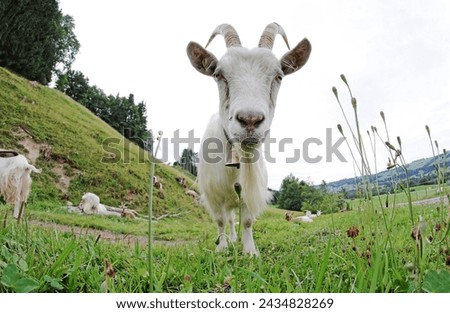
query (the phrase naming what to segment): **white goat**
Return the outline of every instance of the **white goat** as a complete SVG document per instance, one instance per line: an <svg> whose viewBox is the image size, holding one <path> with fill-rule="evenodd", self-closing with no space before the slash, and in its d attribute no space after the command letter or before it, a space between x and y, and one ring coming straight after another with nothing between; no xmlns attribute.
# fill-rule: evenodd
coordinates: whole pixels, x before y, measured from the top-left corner
<svg viewBox="0 0 450 313"><path fill-rule="evenodd" d="M153 176L152 180L154 187L158 190L162 192L163 190L163 186L160 178L156 176Z"/></svg>
<svg viewBox="0 0 450 313"><path fill-rule="evenodd" d="M314 221L313 220L310 216L306 215L303 215L305 216L299 216L292 219L293 222L296 222L297 221L310 223Z"/></svg>
<svg viewBox="0 0 450 313"><path fill-rule="evenodd" d="M313 219L320 216L321 215L321 211L319 209L316 214L312 214L311 211L306 211L306 216L307 216L312 219Z"/></svg>
<svg viewBox="0 0 450 313"><path fill-rule="evenodd" d="M100 203L100 199L96 194L88 192L83 195L80 202L79 207L82 211L84 214L107 215L117 216L121 216L123 215L119 212L111 211L107 209L104 205Z"/></svg>
<svg viewBox="0 0 450 313"><path fill-rule="evenodd" d="M197 43L191 41L187 47L187 53L193 67L202 74L213 77L218 84L219 94L219 112L212 117L208 125L202 141L200 153L200 162L198 170L198 184L204 205L218 225L219 242L216 251L223 251L227 246L225 228L226 222L230 224L230 241L237 240L234 222L234 210L238 204L234 183L239 182L242 187L242 198L244 205L242 211L243 232L242 236L243 252L252 255L258 254L252 235L252 225L256 218L265 208L270 197L267 187L268 178L262 152L261 145L269 131L274 114L277 95L283 77L298 70L307 62L311 49L309 41L305 38L293 49L288 51L279 61L271 51L276 34L281 34L289 48L284 30L277 23L270 23L263 32L258 47L250 50L242 47L237 33L231 25L225 24L219 25L212 34L207 45L218 33L225 38L227 51L220 61L210 52ZM226 167L227 157L231 154L231 145L236 146L240 159L240 169Z"/></svg>
<svg viewBox="0 0 450 313"><path fill-rule="evenodd" d="M31 172L40 173L41 170L28 163L27 159L22 155L11 152L6 153L4 150L0 155L0 194L2 195L6 202L14 204L14 211L13 216L19 220L25 213L25 207L28 200L32 181L31 176Z"/></svg>

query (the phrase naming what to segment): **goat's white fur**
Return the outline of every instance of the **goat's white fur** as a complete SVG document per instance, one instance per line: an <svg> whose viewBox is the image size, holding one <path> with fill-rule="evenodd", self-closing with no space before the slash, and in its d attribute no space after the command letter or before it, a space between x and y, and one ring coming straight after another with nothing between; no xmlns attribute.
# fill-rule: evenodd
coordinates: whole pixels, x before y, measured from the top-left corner
<svg viewBox="0 0 450 313"><path fill-rule="evenodd" d="M221 251L227 247L227 238L225 234L225 226L227 222L230 224L230 241L234 242L237 238L234 220L234 210L238 205L238 199L234 187L234 182L239 182L242 187L242 199L245 205L242 211L243 231L242 236L244 251L251 254L258 254L253 240L252 231L252 225L255 220L265 208L271 195L267 188L268 179L265 164L263 158L259 158L253 163L249 163L241 162L239 170L225 166L226 160L224 153L209 153L207 157L214 158L219 157L219 163L204 162L200 161L198 172L198 184L201 194L201 201L218 225L218 229L219 243L217 247L217 251ZM222 142L227 142L221 126L219 113L212 117L203 138L218 138ZM203 155L203 150L204 144L201 145L200 155Z"/></svg>
<svg viewBox="0 0 450 313"><path fill-rule="evenodd" d="M237 237L235 229L234 210L238 205L238 198L233 186L237 181L242 187L241 197L243 201L242 216L243 230L242 234L243 252L252 255L258 254L252 235L252 224L265 208L271 196L267 188L268 178L261 148L261 143L268 134L274 114L276 100L282 77L296 71L306 63L311 49L310 42L306 38L279 60L271 52L274 37L277 33L282 35L287 43L284 32L278 24L272 23L267 26L261 38L259 47L251 50L241 47L239 38L233 27L227 24L223 24L216 28L210 40L217 34L222 34L225 38L228 50L219 62L214 55L193 41L187 46L187 52L192 65L201 73L215 78L218 85L220 102L219 113L212 117L206 129L201 145L198 172L198 184L203 204L217 223L219 240L217 251L221 251L227 247L227 238L225 234L225 224L230 223L230 241L236 241ZM238 142L238 152L241 159L240 169L225 167L227 155L230 148L229 138ZM215 142L209 142L213 137Z"/></svg>
<svg viewBox="0 0 450 313"><path fill-rule="evenodd" d="M80 202L79 206L84 214L108 215L117 216L121 217L121 213L108 210L107 209L104 205L100 203L100 199L96 194L88 192L83 195Z"/></svg>
<svg viewBox="0 0 450 313"><path fill-rule="evenodd" d="M307 216L312 219L313 219L320 216L321 215L321 211L319 209L316 214L312 214L311 211L306 211L306 216Z"/></svg>
<svg viewBox="0 0 450 313"><path fill-rule="evenodd" d="M299 216L292 219L293 222L297 221L310 223L314 221L313 220L310 216L306 215L302 216Z"/></svg>
<svg viewBox="0 0 450 313"><path fill-rule="evenodd" d="M18 156L4 158L0 156L0 194L2 195L6 202L14 204L14 211L13 216L18 219L25 214L25 207L30 193L32 180L31 177L31 172L40 173L41 170L28 163L28 162L25 156L19 154Z"/></svg>

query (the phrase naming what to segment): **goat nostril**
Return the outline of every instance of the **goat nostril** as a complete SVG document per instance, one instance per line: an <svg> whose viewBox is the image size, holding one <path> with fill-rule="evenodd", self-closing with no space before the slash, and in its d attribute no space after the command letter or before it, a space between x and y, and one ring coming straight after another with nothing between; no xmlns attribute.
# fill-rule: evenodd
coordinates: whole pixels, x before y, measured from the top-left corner
<svg viewBox="0 0 450 313"><path fill-rule="evenodd" d="M242 115L238 114L236 117L237 121L242 125L240 126L246 127L247 125L247 121L248 121L247 117L246 117Z"/></svg>
<svg viewBox="0 0 450 313"><path fill-rule="evenodd" d="M264 115L251 115L237 114L236 117L237 121L241 124L242 127L249 128L253 129L257 127L263 122L265 118Z"/></svg>
<svg viewBox="0 0 450 313"><path fill-rule="evenodd" d="M255 127L257 127L264 121L265 117L262 115L260 115L256 117L255 122Z"/></svg>

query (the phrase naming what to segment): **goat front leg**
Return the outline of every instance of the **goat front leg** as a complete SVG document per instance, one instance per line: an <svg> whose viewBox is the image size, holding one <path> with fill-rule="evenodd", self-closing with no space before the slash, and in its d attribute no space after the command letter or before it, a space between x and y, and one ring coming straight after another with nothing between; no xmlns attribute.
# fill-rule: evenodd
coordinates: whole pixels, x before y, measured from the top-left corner
<svg viewBox="0 0 450 313"><path fill-rule="evenodd" d="M19 216L22 209L21 210L22 204L21 206L21 201L15 201L14 205L14 209L13 216L14 218L19 219L20 216Z"/></svg>
<svg viewBox="0 0 450 313"><path fill-rule="evenodd" d="M26 204L28 203L24 202L21 202L20 208L19 211L19 216L18 218L19 220L24 216L25 212Z"/></svg>
<svg viewBox="0 0 450 313"><path fill-rule="evenodd" d="M216 252L220 252L224 251L227 247L227 240L225 232L225 223L223 217L222 218L218 218L216 221L218 229L218 236L217 243Z"/></svg>
<svg viewBox="0 0 450 313"><path fill-rule="evenodd" d="M253 219L250 215L246 214L245 210L244 209L243 216L243 230L242 234L243 252L252 256L258 256L259 254L256 247L253 239L252 228Z"/></svg>

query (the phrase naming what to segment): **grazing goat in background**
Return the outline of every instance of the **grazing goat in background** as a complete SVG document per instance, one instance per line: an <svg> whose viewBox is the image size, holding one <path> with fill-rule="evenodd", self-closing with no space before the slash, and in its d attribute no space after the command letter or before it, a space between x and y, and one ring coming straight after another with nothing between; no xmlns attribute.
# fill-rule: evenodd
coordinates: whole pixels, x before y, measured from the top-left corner
<svg viewBox="0 0 450 313"><path fill-rule="evenodd" d="M242 47L238 34L232 26L227 24L219 25L212 34L206 47L217 34L224 36L228 50L220 61L210 52L197 43L191 41L187 47L187 53L193 67L202 74L213 77L217 83L219 91L219 112L212 117L208 125L202 141L200 153L200 162L198 170L198 183L203 203L217 224L218 228L219 241L216 251L223 251L227 246L227 239L225 233L225 224L229 222L231 231L230 240L234 242L237 238L234 223L234 209L239 205L233 185L237 182L242 186L242 198L244 205L242 209L242 217L243 231L242 235L243 251L253 256L258 254L253 238L252 225L256 219L265 208L270 197L267 187L268 178L261 148L262 143L269 132L275 109L277 94L283 77L295 72L307 62L311 49L310 42L305 38L293 49L287 52L279 61L271 51L276 34L281 34L289 49L286 35L281 26L272 22L263 31L258 47L250 50ZM226 167L227 159L231 152L232 143L236 149L240 158L240 169Z"/></svg>
<svg viewBox="0 0 450 313"><path fill-rule="evenodd" d="M0 193L7 203L14 203L14 211L13 215L16 219L20 219L24 214L27 201L30 193L32 180L31 175L32 172L39 173L42 171L28 163L27 159L24 156L12 151L0 151Z"/></svg>

